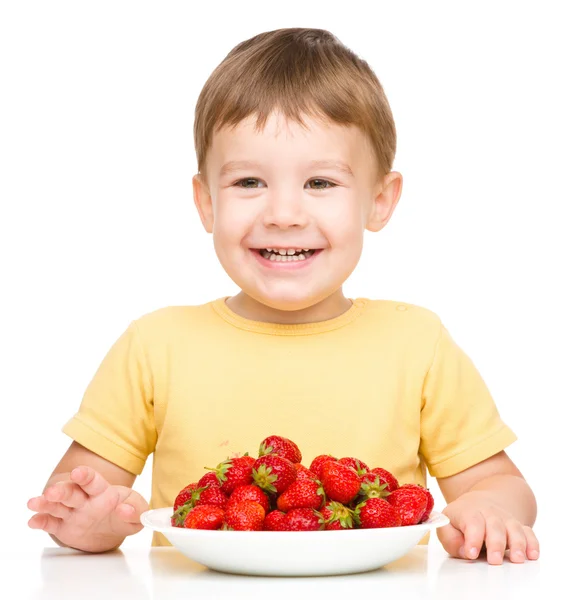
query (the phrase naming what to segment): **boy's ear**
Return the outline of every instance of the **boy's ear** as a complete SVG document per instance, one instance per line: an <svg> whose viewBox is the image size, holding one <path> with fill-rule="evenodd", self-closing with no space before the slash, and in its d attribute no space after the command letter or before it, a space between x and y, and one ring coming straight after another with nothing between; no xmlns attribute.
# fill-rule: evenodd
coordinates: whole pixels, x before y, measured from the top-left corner
<svg viewBox="0 0 564 600"><path fill-rule="evenodd" d="M204 228L209 233L213 233L213 209L211 195L207 184L201 174L196 174L192 180L194 201Z"/></svg>
<svg viewBox="0 0 564 600"><path fill-rule="evenodd" d="M372 200L366 224L366 229L370 231L377 232L381 230L387 223L391 217L395 209L400 198L403 184L403 176L398 172L390 172L379 182Z"/></svg>

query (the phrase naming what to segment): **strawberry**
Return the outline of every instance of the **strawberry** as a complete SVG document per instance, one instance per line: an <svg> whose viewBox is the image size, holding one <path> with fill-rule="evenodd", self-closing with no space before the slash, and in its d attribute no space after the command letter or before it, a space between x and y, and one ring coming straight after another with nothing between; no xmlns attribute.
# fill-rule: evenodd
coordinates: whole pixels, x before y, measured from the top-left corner
<svg viewBox="0 0 564 600"><path fill-rule="evenodd" d="M425 511L421 517L419 522L423 522L427 520L434 507L434 499L429 489L422 486L418 484L407 483L400 486L405 489L406 488L412 488L414 487L422 490L425 492L427 499L427 505Z"/></svg>
<svg viewBox="0 0 564 600"><path fill-rule="evenodd" d="M187 514L184 517L180 525L178 522L172 521L172 526L194 529L202 529L213 530L218 529L222 526L224 518L224 512L220 507L209 505L200 505L188 510Z"/></svg>
<svg viewBox="0 0 564 600"><path fill-rule="evenodd" d="M405 488L402 486L392 492L387 498L388 503L396 509L400 516L402 526L414 525L419 523L427 507L427 497L426 492L416 486Z"/></svg>
<svg viewBox="0 0 564 600"><path fill-rule="evenodd" d="M292 462L285 458L274 454L267 454L257 459L254 463L252 470L252 478L257 486L266 491L278 494L282 493L296 480L297 474L296 468Z"/></svg>
<svg viewBox="0 0 564 600"><path fill-rule="evenodd" d="M247 485L252 483L252 471L255 459L246 454L241 457L229 458L221 463L214 469L206 468L216 474L222 489L229 496L235 488L241 485Z"/></svg>
<svg viewBox="0 0 564 600"><path fill-rule="evenodd" d="M361 487L359 493L363 498L374 498L376 497L383 498L387 497L390 493L388 490L388 484L380 480L380 476L376 473L372 472L368 472L361 476Z"/></svg>
<svg viewBox="0 0 564 600"><path fill-rule="evenodd" d="M198 483L191 483L182 489L178 494L174 502L174 512L181 506L191 501L192 491L198 487Z"/></svg>
<svg viewBox="0 0 564 600"><path fill-rule="evenodd" d="M370 498L356 506L354 516L355 522L362 528L377 528L396 527L401 525L401 518L396 509L385 500L380 498Z"/></svg>
<svg viewBox="0 0 564 600"><path fill-rule="evenodd" d="M277 508L285 513L292 509L301 508L306 508L319 509L323 503L324 497L324 492L319 481L314 481L310 479L295 480L278 498L277 503Z"/></svg>
<svg viewBox="0 0 564 600"><path fill-rule="evenodd" d="M357 473L351 468L336 461L327 460L322 466L320 479L328 499L347 504L355 498L359 491L361 486L361 480Z"/></svg>
<svg viewBox="0 0 564 600"><path fill-rule="evenodd" d="M300 463L295 463L294 465L297 471L297 480L307 479L316 480L317 478L314 473L302 464Z"/></svg>
<svg viewBox="0 0 564 600"><path fill-rule="evenodd" d="M310 508L297 508L289 511L281 521L280 525L283 531L316 531L322 529L324 522L323 517L316 511Z"/></svg>
<svg viewBox="0 0 564 600"><path fill-rule="evenodd" d="M198 483L197 487L221 487L221 483L218 479L216 472L209 472L202 476Z"/></svg>
<svg viewBox="0 0 564 600"><path fill-rule="evenodd" d="M297 445L292 441L281 436L271 435L261 442L259 449L259 457L270 454L276 454L288 459L293 463L300 463L302 459L302 455Z"/></svg>
<svg viewBox="0 0 564 600"><path fill-rule="evenodd" d="M190 511L194 508L192 503L189 501L185 503L180 505L179 505L172 515L171 520L171 525L177 527L184 527L184 523L187 516Z"/></svg>
<svg viewBox="0 0 564 600"><path fill-rule="evenodd" d="M309 468L310 471L313 472L316 478L319 479L321 474L321 469L324 463L328 461L332 461L337 462L336 458L330 455L320 455L315 457L312 462Z"/></svg>
<svg viewBox="0 0 564 600"><path fill-rule="evenodd" d="M218 487L209 487L196 488L192 493L192 497L191 501L193 506L206 505L214 505L224 509L226 505L228 498L222 489Z"/></svg>
<svg viewBox="0 0 564 600"><path fill-rule="evenodd" d="M399 486L398 482L394 475L388 471L380 467L377 467L370 470L371 473L375 473L379 476L380 484L388 483L387 491L391 492L398 488Z"/></svg>
<svg viewBox="0 0 564 600"><path fill-rule="evenodd" d="M282 531L281 526L286 514L278 510L273 510L266 515L264 522L264 531Z"/></svg>
<svg viewBox="0 0 564 600"><path fill-rule="evenodd" d="M353 511L349 508L338 502L332 501L323 508L321 512L325 523L325 530L331 530L350 529L354 527L353 515Z"/></svg>
<svg viewBox="0 0 564 600"><path fill-rule="evenodd" d="M338 460L339 463L343 464L352 468L356 471L359 476L362 476L370 470L367 464L360 460L352 457L346 457Z"/></svg>
<svg viewBox="0 0 564 600"><path fill-rule="evenodd" d="M245 500L253 501L259 503L267 514L270 510L270 502L269 498L265 492L255 485L250 484L237 487L230 496L227 505L228 505Z"/></svg>
<svg viewBox="0 0 564 600"><path fill-rule="evenodd" d="M224 529L240 531L259 531L263 529L263 524L265 517L265 510L259 503L249 500L241 500L243 501L233 503L228 506L225 511L224 522L225 522Z"/></svg>

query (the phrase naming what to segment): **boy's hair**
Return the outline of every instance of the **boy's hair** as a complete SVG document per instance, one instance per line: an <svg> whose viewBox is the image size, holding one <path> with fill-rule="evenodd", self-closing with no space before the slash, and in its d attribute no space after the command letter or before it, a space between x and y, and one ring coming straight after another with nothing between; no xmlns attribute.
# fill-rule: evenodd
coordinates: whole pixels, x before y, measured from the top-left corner
<svg viewBox="0 0 564 600"><path fill-rule="evenodd" d="M271 112L278 111L286 118L303 125L302 115L328 120L343 125L356 125L369 137L378 166L378 175L382 176L391 170L396 150L396 130L391 110L381 84L368 64L345 46L331 33L323 29L287 28L263 33L237 44L213 72L202 89L195 108L194 138L199 172L205 177L206 159L213 133L227 126L235 126L249 116L256 115L256 130L262 130Z"/></svg>

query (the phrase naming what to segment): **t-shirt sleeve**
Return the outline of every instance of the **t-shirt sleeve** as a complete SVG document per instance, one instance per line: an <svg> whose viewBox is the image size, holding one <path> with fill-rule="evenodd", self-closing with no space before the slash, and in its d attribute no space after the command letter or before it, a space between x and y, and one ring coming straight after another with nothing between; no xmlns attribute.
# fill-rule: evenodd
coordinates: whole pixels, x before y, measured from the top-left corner
<svg viewBox="0 0 564 600"><path fill-rule="evenodd" d="M483 379L470 359L454 341L449 333L441 322L439 338L436 344L434 357L423 386L421 416L421 442L420 449L431 476L441 478L456 474L488 458L501 451L517 439L516 435L501 419L494 401Z"/></svg>
<svg viewBox="0 0 564 600"><path fill-rule="evenodd" d="M136 326L134 321L109 350L87 388L78 411L63 427L63 432L88 449L113 463L138 476L142 471L147 458L154 450L157 436L154 418L152 377Z"/></svg>

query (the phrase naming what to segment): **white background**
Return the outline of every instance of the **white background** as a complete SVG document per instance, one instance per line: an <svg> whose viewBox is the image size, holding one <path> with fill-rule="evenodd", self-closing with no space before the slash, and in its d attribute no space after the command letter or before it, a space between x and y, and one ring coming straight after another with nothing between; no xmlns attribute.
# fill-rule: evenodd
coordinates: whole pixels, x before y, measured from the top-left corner
<svg viewBox="0 0 564 600"><path fill-rule="evenodd" d="M0 4L0 256L1 271L0 352L2 416L2 515L12 544L51 545L47 535L27 529L27 499L37 494L70 441L59 430L76 410L84 390L104 354L132 319L165 305L200 303L238 291L222 271L193 205L190 180L196 169L192 135L193 113L197 95L209 74L235 44L262 31L292 26L328 28L370 64L384 84L399 129L396 167L405 177L403 197L388 227L379 234L367 234L364 257L345 287L346 295L400 300L425 306L436 312L485 377L503 417L520 438L508 451L536 491L539 503L538 534L549 531L557 504L550 491L561 476L561 422L564 323L562 207L563 124L562 59L564 50L557 2L283 2L142 2L77 0L44 2L8 1ZM150 463L136 485L148 497ZM145 532L124 542L129 545L150 543ZM433 480L438 508L445 505Z"/></svg>

